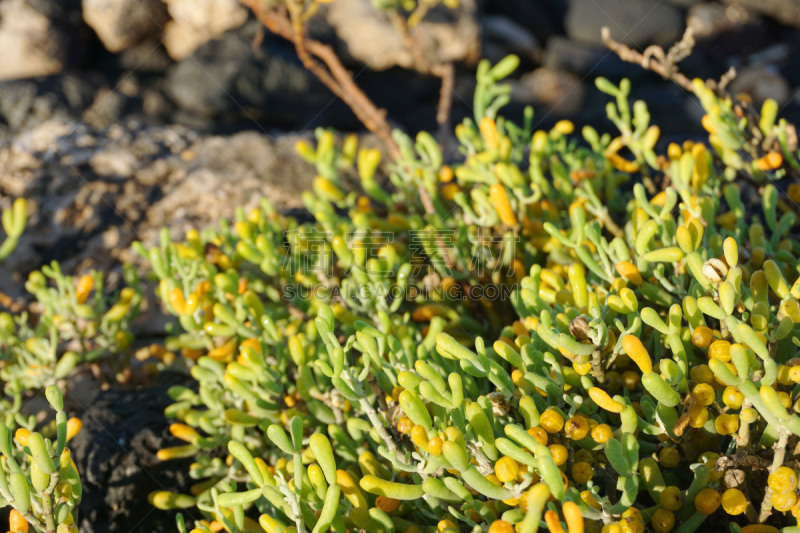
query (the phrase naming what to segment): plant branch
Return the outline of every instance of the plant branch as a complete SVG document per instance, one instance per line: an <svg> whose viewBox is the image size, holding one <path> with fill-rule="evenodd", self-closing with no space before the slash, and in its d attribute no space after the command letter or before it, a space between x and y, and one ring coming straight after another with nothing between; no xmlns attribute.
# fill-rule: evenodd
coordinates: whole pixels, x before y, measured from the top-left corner
<svg viewBox="0 0 800 533"><path fill-rule="evenodd" d="M780 437L774 447L774 455L772 464L769 469L770 474L782 466L785 458L786 448L790 432L784 428L780 428ZM758 522L763 524L770 515L772 511L772 490L768 484L762 502Z"/></svg>
<svg viewBox="0 0 800 533"><path fill-rule="evenodd" d="M288 2L290 13L269 7L263 0L239 0L242 4L252 10L256 17L269 31L290 41L294 44L299 58L305 67L310 71L338 97L344 101L368 130L375 134L384 142L392 158L398 159L400 155L399 148L392 137L392 130L386 118L386 111L378 108L354 82L352 74L346 69L331 47L320 42L307 37L299 6L292 1Z"/></svg>
<svg viewBox="0 0 800 533"><path fill-rule="evenodd" d="M688 27L681 39L666 52L661 47L653 45L645 49L643 54L617 41L612 38L608 27L602 27L602 37L604 44L624 61L638 64L643 68L659 74L664 78L671 80L690 93L695 93L691 80L677 69L676 64L690 54L694 44L693 31Z"/></svg>
<svg viewBox="0 0 800 533"><path fill-rule="evenodd" d="M416 39L412 36L409 26L409 21L396 9L388 12L392 21L401 38L403 45L411 56L414 69L421 73L435 76L441 80L441 86L436 118L439 129L439 142L443 147L450 134L450 127L449 122L452 103L452 97L454 82L454 68L452 63L432 63L425 58Z"/></svg>

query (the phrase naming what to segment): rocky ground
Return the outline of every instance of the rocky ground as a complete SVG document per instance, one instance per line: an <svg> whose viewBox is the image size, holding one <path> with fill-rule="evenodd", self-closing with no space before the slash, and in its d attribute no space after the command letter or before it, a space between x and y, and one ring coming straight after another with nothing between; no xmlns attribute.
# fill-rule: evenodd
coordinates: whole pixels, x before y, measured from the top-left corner
<svg viewBox="0 0 800 533"><path fill-rule="evenodd" d="M52 260L60 260L66 272L80 273L91 267L117 271L120 263L135 260L128 247L135 239L153 243L164 225L179 239L188 228L208 226L266 195L282 210L299 206L299 192L309 187L314 171L294 153L293 144L320 126L360 132L354 115L300 65L290 44L266 33L235 0L0 0L0 208L22 195L31 201L29 227L16 251L0 268L0 291L19 297L27 273ZM673 43L689 25L697 37L696 52L680 66L691 76L718 77L732 65L740 72L730 89L749 93L757 102L771 96L781 103L781 115L800 123L800 67L800 5L797 0L463 0L456 12L435 12L416 31L425 55L457 64L453 119L469 116L476 62L481 56L496 61L513 52L522 59L506 115L519 120L524 105L534 105L536 127L547 127L563 117L605 128L604 96L595 91L593 77L632 78L635 98L645 98L667 141L697 134L699 107L680 88L617 58L601 45L600 28L607 25L615 38L633 47ZM140 390L103 390L84 374L76 376L69 389L85 393L71 398L73 409L84 417L85 429L75 442L75 456L86 481L83 531L174 531L172 517L149 507L145 494L159 488L186 488L180 469L160 467L153 455L164 439L167 423L160 414L167 402L164 384ZM386 19L376 14L369 0L333 0L310 26L313 37L334 46L367 94L388 113L394 124L411 132L433 128L439 82L406 70L412 61ZM181 379L168 375L163 384Z"/></svg>

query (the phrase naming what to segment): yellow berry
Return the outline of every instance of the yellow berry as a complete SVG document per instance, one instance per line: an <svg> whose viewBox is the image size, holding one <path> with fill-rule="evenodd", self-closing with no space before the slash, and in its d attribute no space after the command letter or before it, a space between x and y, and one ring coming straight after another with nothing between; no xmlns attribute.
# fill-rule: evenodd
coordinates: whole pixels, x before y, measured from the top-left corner
<svg viewBox="0 0 800 533"><path fill-rule="evenodd" d="M708 410L704 407L699 405L695 405L690 409L689 414L689 425L694 428L699 428L703 427L708 420L709 416Z"/></svg>
<svg viewBox="0 0 800 533"><path fill-rule="evenodd" d="M609 392L614 393L622 388L623 384L621 374L615 370L613 370L606 373L606 385ZM617 358L617 362L620 362L620 357L624 354L620 354ZM591 390L595 388L593 387L589 392L591 397Z"/></svg>
<svg viewBox="0 0 800 533"><path fill-rule="evenodd" d="M532 427L527 431L540 445L546 446L548 442L548 433L541 427Z"/></svg>
<svg viewBox="0 0 800 533"><path fill-rule="evenodd" d="M706 383L699 383L692 388L692 396L696 404L704 407L712 404L715 400L715 392L712 386Z"/></svg>
<svg viewBox="0 0 800 533"><path fill-rule="evenodd" d="M385 512L390 513L398 509L400 505L400 501L396 499L384 496L378 496L374 505L379 509Z"/></svg>
<svg viewBox="0 0 800 533"><path fill-rule="evenodd" d="M699 326L694 329L691 339L692 344L696 347L704 349L709 347L713 339L713 331L706 326Z"/></svg>
<svg viewBox="0 0 800 533"><path fill-rule="evenodd" d="M408 417L404 416L399 419L397 425L397 429L400 433L405 434L410 434L414 426L413 422Z"/></svg>
<svg viewBox="0 0 800 533"><path fill-rule="evenodd" d="M736 516L744 513L748 503L744 493L738 489L732 488L726 490L722 495L721 500L721 504L726 513Z"/></svg>
<svg viewBox="0 0 800 533"><path fill-rule="evenodd" d="M772 495L772 504L774 509L781 512L790 511L797 501L796 493L792 491L788 491L786 492L774 492Z"/></svg>
<svg viewBox="0 0 800 533"><path fill-rule="evenodd" d="M714 383L715 377L708 365L702 364L691 367L693 368L690 371L690 376L692 381L696 383L710 383L708 384Z"/></svg>
<svg viewBox="0 0 800 533"><path fill-rule="evenodd" d="M502 457L495 463L494 470L497 477L502 483L510 482L515 480L519 472L519 465L512 457Z"/></svg>
<svg viewBox="0 0 800 533"><path fill-rule="evenodd" d="M675 521L675 517L674 512L662 507L655 511L651 517L651 524L654 530L658 533L668 533L674 527Z"/></svg>
<svg viewBox="0 0 800 533"><path fill-rule="evenodd" d="M613 437L613 430L609 425L605 424L600 424L591 429L591 436L593 440L599 444L603 444Z"/></svg>
<svg viewBox="0 0 800 533"><path fill-rule="evenodd" d="M703 514L709 515L714 513L720 505L721 499L719 492L710 488L705 488L700 491L695 498L695 507L697 511Z"/></svg>
<svg viewBox="0 0 800 533"><path fill-rule="evenodd" d="M740 420L745 423L752 423L758 420L759 416L758 412L752 408L749 408L740 410Z"/></svg>
<svg viewBox="0 0 800 533"><path fill-rule="evenodd" d="M724 362L730 361L730 349L731 345L730 342L723 340L719 340L712 342L708 349L708 355L709 359L715 358L720 360Z"/></svg>
<svg viewBox="0 0 800 533"><path fill-rule="evenodd" d="M661 449L659 453L659 460L662 465L666 468L673 468L677 467L680 461L680 452L676 448L672 447L666 447Z"/></svg>
<svg viewBox="0 0 800 533"><path fill-rule="evenodd" d="M568 456L568 452L566 447L560 444L552 444L547 447L550 451L554 461L557 466L564 464L567 460Z"/></svg>
<svg viewBox="0 0 800 533"><path fill-rule="evenodd" d="M448 529L452 529L458 531L459 529L457 525L450 520L446 519L440 520L437 524L437 532L441 533L442 532Z"/></svg>
<svg viewBox="0 0 800 533"><path fill-rule="evenodd" d="M489 525L488 533L514 533L514 528L509 522L502 520L496 520Z"/></svg>
<svg viewBox="0 0 800 533"><path fill-rule="evenodd" d="M645 530L644 520L639 510L632 507L622 513L620 521L620 526L623 533L643 533Z"/></svg>
<svg viewBox="0 0 800 533"><path fill-rule="evenodd" d="M564 421L562 416L556 411L551 409L547 409L540 415L540 427L548 433L558 433L564 427Z"/></svg>
<svg viewBox="0 0 800 533"><path fill-rule="evenodd" d="M637 389L640 382L640 377L638 373L631 370L623 372L622 376L623 386L627 389L631 391L635 391Z"/></svg>
<svg viewBox="0 0 800 533"><path fill-rule="evenodd" d="M719 435L731 435L737 432L739 427L739 416L735 414L721 414L714 420L715 429Z"/></svg>
<svg viewBox="0 0 800 533"><path fill-rule="evenodd" d="M428 443L428 452L437 457L441 455L443 446L443 440L439 437L435 437L430 439Z"/></svg>
<svg viewBox="0 0 800 533"><path fill-rule="evenodd" d="M676 486L667 486L661 493L659 496L659 505L662 507L671 511L677 511L681 509L681 490Z"/></svg>
<svg viewBox="0 0 800 533"><path fill-rule="evenodd" d="M575 440L580 440L586 437L589 432L589 423L586 417L581 415L577 415L570 418L566 423L564 429L568 438Z"/></svg>
<svg viewBox="0 0 800 533"><path fill-rule="evenodd" d="M574 463L572 467L572 477L574 482L581 485L586 483L593 478L593 468L588 462L580 461Z"/></svg>
<svg viewBox="0 0 800 533"><path fill-rule="evenodd" d="M776 493L781 493L795 490L798 482L797 476L791 468L785 466L781 466L768 475L768 486Z"/></svg>
<svg viewBox="0 0 800 533"><path fill-rule="evenodd" d="M744 395L740 392L738 388L734 386L727 386L723 391L722 396L722 400L724 404L728 407L732 409L740 409L744 400Z"/></svg>

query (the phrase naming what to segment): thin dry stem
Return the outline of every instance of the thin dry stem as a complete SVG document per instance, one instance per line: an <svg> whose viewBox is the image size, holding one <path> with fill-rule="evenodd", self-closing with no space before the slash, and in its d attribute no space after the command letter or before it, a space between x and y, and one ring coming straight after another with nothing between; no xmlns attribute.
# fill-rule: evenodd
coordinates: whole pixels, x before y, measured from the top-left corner
<svg viewBox="0 0 800 533"><path fill-rule="evenodd" d="M781 428L779 438L777 442L774 446L774 455L772 464L769 469L769 473L773 472L783 465L786 451L786 447L790 433L785 428ZM764 523L771 514L772 510L772 489L767 485L758 519L758 523Z"/></svg>
<svg viewBox="0 0 800 533"><path fill-rule="evenodd" d="M693 31L688 27L681 40L671 47L669 51L665 53L662 47L656 46L650 46L641 53L613 39L608 28L604 27L602 31L602 37L604 44L624 61L640 64L645 69L656 73L667 79L671 80L689 92L694 93L694 89L691 80L677 69L676 64L690 54L694 44Z"/></svg>
<svg viewBox="0 0 800 533"><path fill-rule="evenodd" d="M299 58L305 67L310 71L338 97L346 103L367 129L379 137L387 147L391 157L397 159L400 155L399 149L392 137L392 130L386 118L385 110L378 108L354 82L352 74L347 70L331 47L320 42L307 37L301 10L294 0L290 0L288 12L271 8L260 0L239 0L242 4L251 9L259 21L270 31L292 42L295 46Z"/></svg>

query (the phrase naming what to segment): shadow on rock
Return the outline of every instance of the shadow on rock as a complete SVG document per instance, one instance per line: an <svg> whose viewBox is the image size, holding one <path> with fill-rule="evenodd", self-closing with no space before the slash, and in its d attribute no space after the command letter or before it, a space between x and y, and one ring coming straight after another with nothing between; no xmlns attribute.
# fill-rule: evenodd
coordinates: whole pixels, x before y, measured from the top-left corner
<svg viewBox="0 0 800 533"><path fill-rule="evenodd" d="M91 406L81 415L84 424L82 430L71 443L72 454L82 478L83 494L79 516L81 533L146 532L175 532L175 512L167 512L156 509L148 502L148 494L156 490L189 491L188 464L180 465L175 462L162 463L155 456L158 449L175 444L168 432L168 423L163 414L164 409L171 401L167 393L168 384L137 390L123 390L115 388L99 392ZM67 401L72 398L68 392Z"/></svg>

